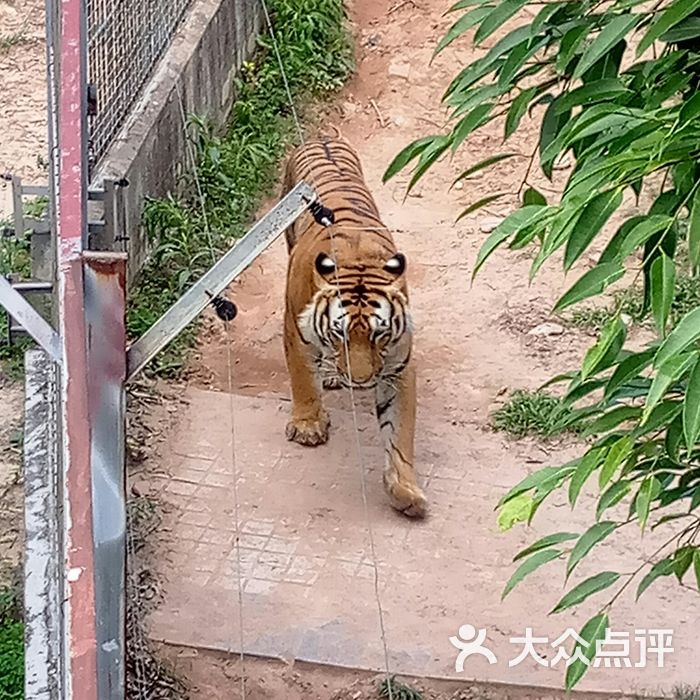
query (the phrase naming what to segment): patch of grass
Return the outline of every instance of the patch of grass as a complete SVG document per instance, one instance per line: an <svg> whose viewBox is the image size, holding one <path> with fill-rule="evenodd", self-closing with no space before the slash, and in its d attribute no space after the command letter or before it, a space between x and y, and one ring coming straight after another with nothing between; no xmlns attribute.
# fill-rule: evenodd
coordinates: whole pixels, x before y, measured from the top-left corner
<svg viewBox="0 0 700 700"><path fill-rule="evenodd" d="M18 46L26 45L32 43L32 38L27 36L25 32L23 31L18 31L7 34L0 35L0 56L4 56L10 53L12 49Z"/></svg>
<svg viewBox="0 0 700 700"><path fill-rule="evenodd" d="M16 280L25 280L31 278L31 269L30 248L28 232L24 232L19 236L15 236L12 222L8 220L0 220L0 275L9 276ZM28 339L20 339L12 345L7 344L8 331L7 327L8 319L4 309L0 309L0 364L4 372L14 380L21 379L23 372L24 352L30 343Z"/></svg>
<svg viewBox="0 0 700 700"><path fill-rule="evenodd" d="M24 696L24 626L20 618L19 603L17 594L13 589L3 588L0 592L0 700L22 700Z"/></svg>
<svg viewBox="0 0 700 700"><path fill-rule="evenodd" d="M681 317L696 308L700 307L700 277L683 272L677 276L675 287L674 296L671 306L670 318L673 325L677 323Z"/></svg>
<svg viewBox="0 0 700 700"><path fill-rule="evenodd" d="M378 693L381 698L392 698L395 700L422 700L423 696L422 692L396 679L396 676L392 675L382 681L379 685Z"/></svg>
<svg viewBox="0 0 700 700"><path fill-rule="evenodd" d="M630 317L633 322L639 322L643 320L643 298L641 289L634 287L614 293L612 303L606 307L582 306L574 309L567 321L570 326L591 331L600 331L605 324L613 315L619 304L622 313Z"/></svg>
<svg viewBox="0 0 700 700"><path fill-rule="evenodd" d="M622 313L628 315L636 324L644 321L649 315L649 311L643 312L643 291L639 286L615 292L611 305L604 307L583 306L574 309L567 321L570 326L598 332L613 315L616 308L620 305ZM687 269L684 258L685 254L681 252L676 270L674 296L671 306L670 319L671 325L675 325L683 316L700 305L700 277L692 275Z"/></svg>
<svg viewBox="0 0 700 700"><path fill-rule="evenodd" d="M516 390L511 396L508 401L493 414L491 422L495 430L506 432L516 437L531 435L550 437L558 433L557 425L564 415L560 399L542 391Z"/></svg>
<svg viewBox="0 0 700 700"><path fill-rule="evenodd" d="M129 301L127 312L127 332L132 339L149 329L156 319L245 232L263 196L270 193L276 182L277 168L287 146L296 139L296 131L283 79L269 35L259 37L259 50L254 59L246 64L236 86L237 97L227 132L222 137L200 118L189 118L189 135L196 154L198 182L191 171L184 177L182 185L184 196L148 201L144 211L144 224L153 248L152 254ZM311 100L325 97L340 87L353 68L352 49L342 0L272 0L270 6L280 55L295 104L299 110ZM197 322L178 337L149 367L150 372L167 377L176 376L182 369L196 336ZM201 188L203 202L197 195Z"/></svg>
<svg viewBox="0 0 700 700"><path fill-rule="evenodd" d="M672 695L673 700L700 700L700 686L682 685L674 687Z"/></svg>

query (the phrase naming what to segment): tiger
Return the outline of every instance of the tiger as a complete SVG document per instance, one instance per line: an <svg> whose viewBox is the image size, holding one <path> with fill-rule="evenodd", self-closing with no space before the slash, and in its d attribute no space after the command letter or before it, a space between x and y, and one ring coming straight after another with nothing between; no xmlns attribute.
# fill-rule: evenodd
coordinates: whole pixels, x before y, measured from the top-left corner
<svg viewBox="0 0 700 700"><path fill-rule="evenodd" d="M409 310L406 256L397 250L389 229L383 224L375 202L367 186L358 154L345 140L321 138L297 147L287 159L283 180L283 195L303 180L313 188L321 204L334 212L331 226L318 223L310 210L303 213L285 232L288 254L284 316L284 348L292 395L291 417L286 427L286 439L309 447L328 442L330 420L321 398L322 389L344 388L375 390L375 408L386 455L382 479L392 507L408 516L419 518L426 516L427 500L417 481L414 465L414 439L416 415L416 375L412 355L413 327Z"/></svg>

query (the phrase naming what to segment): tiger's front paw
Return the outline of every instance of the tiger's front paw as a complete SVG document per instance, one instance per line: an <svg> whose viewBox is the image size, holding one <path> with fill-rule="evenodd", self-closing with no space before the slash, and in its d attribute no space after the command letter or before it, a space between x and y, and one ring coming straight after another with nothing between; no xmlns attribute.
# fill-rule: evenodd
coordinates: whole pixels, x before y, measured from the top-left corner
<svg viewBox="0 0 700 700"><path fill-rule="evenodd" d="M322 383L323 389L328 390L336 390L342 388L342 380L339 378L341 377L333 376L323 378Z"/></svg>
<svg viewBox="0 0 700 700"><path fill-rule="evenodd" d="M386 483L386 489L389 496L392 507L399 511L408 517L415 518L423 518L427 513L427 500L421 489L416 485L397 480Z"/></svg>
<svg viewBox="0 0 700 700"><path fill-rule="evenodd" d="M322 412L317 418L292 418L286 426L286 436L288 440L292 441L305 446L317 446L327 442L329 435L330 420L326 413Z"/></svg>

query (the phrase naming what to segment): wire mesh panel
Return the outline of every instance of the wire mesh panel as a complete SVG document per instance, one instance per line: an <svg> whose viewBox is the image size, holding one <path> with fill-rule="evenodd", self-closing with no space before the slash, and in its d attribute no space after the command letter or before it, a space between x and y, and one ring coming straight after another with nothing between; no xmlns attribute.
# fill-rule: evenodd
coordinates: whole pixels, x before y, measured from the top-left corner
<svg viewBox="0 0 700 700"><path fill-rule="evenodd" d="M97 162L103 156L112 140L123 123L139 92L150 76L156 63L168 45L192 0L87 0L88 46L89 81L96 87L97 99L97 110L91 125L92 156Z"/></svg>

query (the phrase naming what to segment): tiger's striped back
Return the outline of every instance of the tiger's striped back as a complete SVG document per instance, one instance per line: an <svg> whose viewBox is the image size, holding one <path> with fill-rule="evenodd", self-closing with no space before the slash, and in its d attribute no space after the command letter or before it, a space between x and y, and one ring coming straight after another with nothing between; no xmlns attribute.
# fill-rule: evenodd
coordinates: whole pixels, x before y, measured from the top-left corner
<svg viewBox="0 0 700 700"><path fill-rule="evenodd" d="M322 204L333 211L335 219L334 238L340 241L355 241L359 251L361 234L372 237L380 246L381 251L390 255L396 252L394 242L389 231L382 222L376 203L365 182L362 166L356 153L344 140L321 140L308 143L295 150L288 160L285 175L285 193L302 180L314 188ZM310 212L305 212L287 232L287 244L290 251L302 235L320 236L325 228L317 224ZM327 230L325 236L327 240L330 234Z"/></svg>

